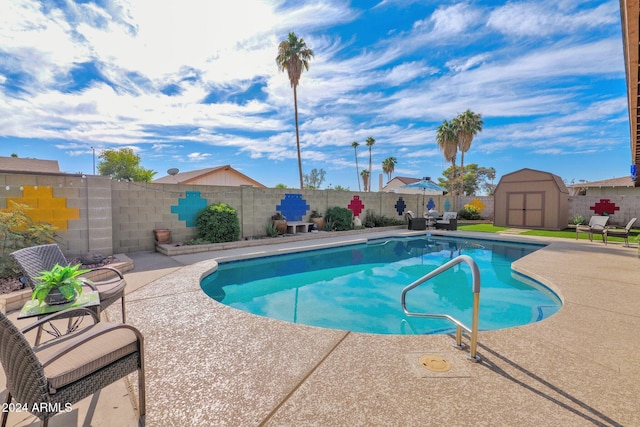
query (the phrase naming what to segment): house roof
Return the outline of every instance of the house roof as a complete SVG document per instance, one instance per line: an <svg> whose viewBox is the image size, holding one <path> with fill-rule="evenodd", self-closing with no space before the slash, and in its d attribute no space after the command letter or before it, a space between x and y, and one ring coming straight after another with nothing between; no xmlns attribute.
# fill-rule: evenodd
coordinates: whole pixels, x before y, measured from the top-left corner
<svg viewBox="0 0 640 427"><path fill-rule="evenodd" d="M41 173L60 173L59 165L57 160L46 160L31 158L7 157L0 157L0 172L25 172L34 173L32 172Z"/></svg>
<svg viewBox="0 0 640 427"><path fill-rule="evenodd" d="M628 109L630 128L631 163L640 166L640 109L638 97L640 84L639 67L639 51L640 35L639 31L640 9L640 3L636 0L620 0L620 7L622 30L627 90ZM637 187L640 186L640 178L633 185Z"/></svg>
<svg viewBox="0 0 640 427"><path fill-rule="evenodd" d="M568 187L575 188L606 187L634 187L635 185L630 176L624 176L626 177L613 178L605 180L587 182L583 182L571 185Z"/></svg>
<svg viewBox="0 0 640 427"><path fill-rule="evenodd" d="M264 188L265 186L257 181L247 176L236 170L229 165L224 165L215 167L179 173L175 175L168 175L153 181L154 183L177 184L188 184L200 178L226 171L228 171L241 177L254 185L254 186Z"/></svg>

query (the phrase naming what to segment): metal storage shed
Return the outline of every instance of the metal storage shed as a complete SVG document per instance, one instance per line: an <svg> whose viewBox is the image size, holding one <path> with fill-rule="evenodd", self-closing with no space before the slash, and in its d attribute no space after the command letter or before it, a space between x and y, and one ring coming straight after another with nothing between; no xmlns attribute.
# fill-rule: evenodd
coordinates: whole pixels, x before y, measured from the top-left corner
<svg viewBox="0 0 640 427"><path fill-rule="evenodd" d="M568 224L568 190L560 177L551 173L526 168L504 175L500 180L494 193L494 225L512 227L548 229L560 230L566 228Z"/></svg>

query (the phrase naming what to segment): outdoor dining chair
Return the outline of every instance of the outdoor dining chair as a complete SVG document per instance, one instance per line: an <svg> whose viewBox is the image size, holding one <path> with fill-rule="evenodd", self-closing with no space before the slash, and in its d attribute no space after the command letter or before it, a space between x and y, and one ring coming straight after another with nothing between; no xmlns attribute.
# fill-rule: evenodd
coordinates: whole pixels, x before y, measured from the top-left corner
<svg viewBox="0 0 640 427"><path fill-rule="evenodd" d="M86 308L78 308L59 312L41 319L21 330L0 311L0 361L6 375L7 388L4 407L10 407L12 400L41 420L41 426L46 427L50 418L77 402L135 371L138 379L138 404L139 420L144 426L144 417L146 412L145 393L144 353L143 335L135 328L125 324L100 322L96 313ZM92 316L94 324L77 332L49 341L32 348L24 334L46 322L70 315L69 310ZM5 427L9 411L2 411L1 427Z"/></svg>
<svg viewBox="0 0 640 427"><path fill-rule="evenodd" d="M605 240L605 244L609 236L622 237L624 240L626 248L630 245L628 239L630 230L637 220L637 218L632 218L627 224L624 228L616 227L608 227L604 230Z"/></svg>
<svg viewBox="0 0 640 427"><path fill-rule="evenodd" d="M578 234L582 232L583 233L588 233L589 239L591 241L593 241L593 234L601 234L604 242L606 243L606 235L604 232L606 227L609 220L609 216L595 215L591 217L588 225L576 225L576 240L578 240Z"/></svg>

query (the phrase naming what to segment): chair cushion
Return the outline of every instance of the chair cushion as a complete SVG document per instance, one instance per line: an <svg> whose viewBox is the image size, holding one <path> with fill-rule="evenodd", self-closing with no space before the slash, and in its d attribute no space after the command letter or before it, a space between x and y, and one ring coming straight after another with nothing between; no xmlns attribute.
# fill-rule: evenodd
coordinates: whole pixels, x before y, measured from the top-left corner
<svg viewBox="0 0 640 427"><path fill-rule="evenodd" d="M48 381L51 394L57 389L72 383L92 373L127 355L137 352L138 348L137 338L134 332L128 328L116 328L96 337L89 339L68 353L43 368ZM73 342L86 339L87 332L98 332L113 327L115 325L101 322L79 331L47 342L39 347L33 348L41 364L46 364L48 360L60 350Z"/></svg>

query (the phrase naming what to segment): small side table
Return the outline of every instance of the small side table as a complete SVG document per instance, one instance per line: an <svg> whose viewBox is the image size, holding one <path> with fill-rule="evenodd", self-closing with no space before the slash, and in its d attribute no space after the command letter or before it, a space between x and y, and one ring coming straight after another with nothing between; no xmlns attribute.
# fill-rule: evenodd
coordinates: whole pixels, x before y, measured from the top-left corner
<svg viewBox="0 0 640 427"><path fill-rule="evenodd" d="M98 291L83 291L75 301L69 303L56 305L49 305L45 303L39 304L38 300L30 300L26 302L17 317L17 319L24 319L34 317L40 318L60 311L72 308L84 308L97 307L97 314L99 315L100 300ZM74 319L70 317L68 322L67 333L75 332L80 325L84 316L79 316ZM49 322L49 325L52 330L45 329L46 332L57 338L63 335L56 326ZM40 340L42 326L38 328L36 340L36 345L38 345Z"/></svg>

